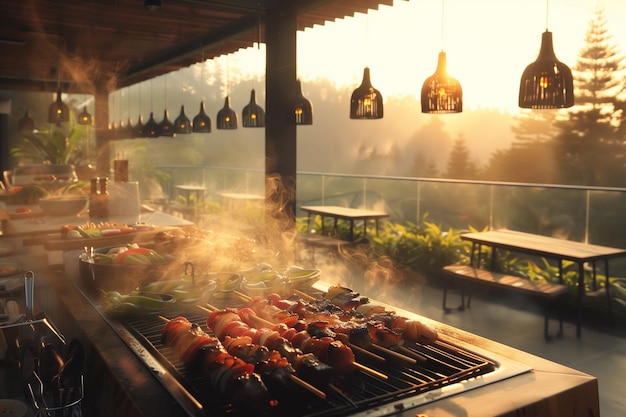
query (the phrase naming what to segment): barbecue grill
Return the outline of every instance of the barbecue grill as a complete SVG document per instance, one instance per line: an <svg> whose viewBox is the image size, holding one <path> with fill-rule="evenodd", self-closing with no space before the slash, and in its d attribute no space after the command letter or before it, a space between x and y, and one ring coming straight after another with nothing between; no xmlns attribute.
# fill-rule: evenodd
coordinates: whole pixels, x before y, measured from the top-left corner
<svg viewBox="0 0 626 417"><path fill-rule="evenodd" d="M295 385L289 392L271 392L276 398L276 405L263 415L299 417L332 416L383 416L409 409L462 392L530 371L529 367L476 348L471 350L444 339L429 345L406 343L402 352L409 356L422 357L427 360L412 362L390 354L382 361L355 351L356 361L389 377L383 379L364 372L357 371L351 374L335 376L328 386L320 387L326 394L326 398L322 399ZM128 320L111 322L112 326L187 412L191 416L238 416L243 414L216 396L206 378L195 375L192 370L187 369L171 348L163 345L160 339L164 323L157 317L150 320ZM196 310L169 312L166 317L171 319L180 314L210 333L205 324L206 314ZM228 305L219 306L239 307L231 301Z"/></svg>

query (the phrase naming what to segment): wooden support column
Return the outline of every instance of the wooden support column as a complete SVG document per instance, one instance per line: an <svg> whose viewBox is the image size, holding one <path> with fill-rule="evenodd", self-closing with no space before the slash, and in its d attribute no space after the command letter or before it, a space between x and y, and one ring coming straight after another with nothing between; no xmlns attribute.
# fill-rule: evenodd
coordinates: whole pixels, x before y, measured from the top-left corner
<svg viewBox="0 0 626 417"><path fill-rule="evenodd" d="M279 1L276 10L270 10L265 17L266 67L266 127L265 131L266 175L266 224L279 233L295 229L296 182L296 162L297 157L295 117L291 108L291 101L296 89L296 46L297 14L290 5L291 0Z"/></svg>

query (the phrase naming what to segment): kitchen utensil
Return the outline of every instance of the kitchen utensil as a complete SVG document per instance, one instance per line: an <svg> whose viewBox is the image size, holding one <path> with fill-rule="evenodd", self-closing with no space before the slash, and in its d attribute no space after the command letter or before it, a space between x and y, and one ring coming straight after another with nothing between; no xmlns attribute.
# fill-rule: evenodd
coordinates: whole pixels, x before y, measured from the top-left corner
<svg viewBox="0 0 626 417"><path fill-rule="evenodd" d="M54 324L47 316L45 312L39 312L35 317L35 321L42 323L51 334L55 336L55 337L61 345L65 345L66 343L65 337L62 334ZM60 347L55 340L54 344L58 351Z"/></svg>
<svg viewBox="0 0 626 417"><path fill-rule="evenodd" d="M26 316L27 320L33 320L34 316L33 314L34 294L34 273L31 271L27 271L24 275L25 298L26 310Z"/></svg>
<svg viewBox="0 0 626 417"><path fill-rule="evenodd" d="M60 353L48 336L41 337L41 342L39 348L39 362L38 373L45 386L51 386L54 376L59 374L60 370L64 366L64 361Z"/></svg>
<svg viewBox="0 0 626 417"><path fill-rule="evenodd" d="M64 406L73 401L73 394L78 391L81 383L81 378L84 361L84 349L81 343L76 339L72 339L68 348L68 352L63 365L59 371L57 385L58 383L58 388L62 395L60 405Z"/></svg>
<svg viewBox="0 0 626 417"><path fill-rule="evenodd" d="M21 352L20 359L20 365L23 382L27 382L31 380L35 371L36 367L35 361L31 351L29 349L25 349Z"/></svg>

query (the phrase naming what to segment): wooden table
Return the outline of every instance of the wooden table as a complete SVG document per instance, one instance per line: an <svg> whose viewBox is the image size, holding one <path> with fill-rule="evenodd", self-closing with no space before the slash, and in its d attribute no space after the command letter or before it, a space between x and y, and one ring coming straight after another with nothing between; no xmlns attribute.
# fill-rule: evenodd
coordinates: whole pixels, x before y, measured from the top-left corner
<svg viewBox="0 0 626 417"><path fill-rule="evenodd" d="M363 235L366 236L367 228L367 220L375 220L375 226L376 234L378 234L379 226L379 220L385 218L390 217L388 213L381 211L373 211L362 209L358 209L336 206L301 206L301 210L306 211L308 215L307 224L307 230L310 226L311 215L319 215L322 219L322 234L324 230L324 221L325 217L330 217L334 219L334 230L336 233L337 227L337 223L339 219L348 220L350 223L350 229L349 240L354 242L354 225L356 220L363 220Z"/></svg>
<svg viewBox="0 0 626 417"><path fill-rule="evenodd" d="M204 201L204 194L207 190L207 188L203 186L197 185L175 185L174 187L185 195L185 197L188 206L191 206L191 202L190 198L193 193L196 197L196 202Z"/></svg>
<svg viewBox="0 0 626 417"><path fill-rule="evenodd" d="M266 200L263 195L247 193L223 192L217 193L223 200L223 206L231 209L235 208L238 202L244 203L249 202L258 202Z"/></svg>
<svg viewBox="0 0 626 417"><path fill-rule="evenodd" d="M607 301L611 313L611 302L608 282L609 274L609 259L626 256L626 249L617 248L595 245L509 230L504 229L482 232L461 234L461 239L472 242L472 247L470 263L474 266L480 267L480 257L481 247L484 245L492 248L491 269L495 266L496 250L502 249L534 255L557 260L559 265L559 279L562 284L563 268L563 261L568 260L578 264L577 333L577 337L581 337L582 309L582 301L585 295L584 276L584 264L591 263L594 282L596 278L596 264L599 260L604 263L604 268L607 279L606 290Z"/></svg>

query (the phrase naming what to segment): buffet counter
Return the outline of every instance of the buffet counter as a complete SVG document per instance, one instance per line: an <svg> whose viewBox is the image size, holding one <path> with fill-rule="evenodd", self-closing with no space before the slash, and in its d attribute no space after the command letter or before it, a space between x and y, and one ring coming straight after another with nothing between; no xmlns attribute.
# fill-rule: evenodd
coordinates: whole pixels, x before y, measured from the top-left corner
<svg viewBox="0 0 626 417"><path fill-rule="evenodd" d="M38 275L36 295L42 309L61 324L68 337L79 337L88 349L90 366L85 369L85 407L96 416L125 415L159 415L178 416L193 415L193 405L186 406L184 389L179 394L171 392L171 385L166 390L161 378L169 376L157 363L150 367L132 351L132 341L122 339L81 289L79 279L70 271L47 270ZM598 381L594 377L426 318L417 318L434 327L444 339L451 341L462 347L481 349L529 367L530 371L481 387L440 399L441 392L426 393L431 396L426 404L411 409L402 403L392 405L393 414L404 416L426 415L430 417L487 416L565 416L569 417L599 415ZM402 312L409 316L415 316L408 312Z"/></svg>

